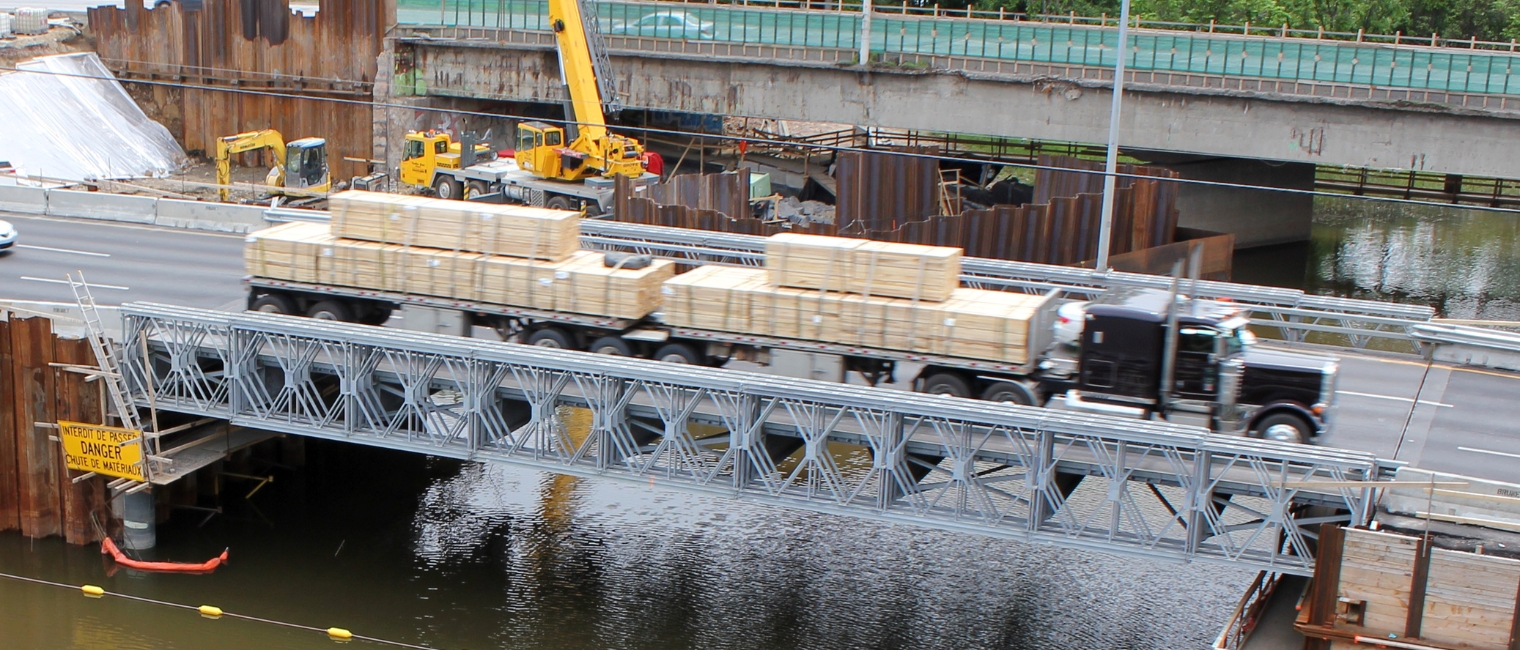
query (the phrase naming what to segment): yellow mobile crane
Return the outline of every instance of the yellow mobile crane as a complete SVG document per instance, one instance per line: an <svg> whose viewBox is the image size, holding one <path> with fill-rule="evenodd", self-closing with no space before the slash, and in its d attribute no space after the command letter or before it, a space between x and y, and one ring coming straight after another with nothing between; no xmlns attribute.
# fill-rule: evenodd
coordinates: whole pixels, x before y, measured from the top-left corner
<svg viewBox="0 0 1520 650"><path fill-rule="evenodd" d="M217 138L216 144L216 166L220 200L229 200L230 170L230 157L234 154L264 149L272 150L276 165L267 175L265 185L275 187L306 190L315 193L326 193L330 187L329 169L326 157L326 141L321 138L304 138L286 143L278 131L267 129Z"/></svg>
<svg viewBox="0 0 1520 650"><path fill-rule="evenodd" d="M497 160L494 153L454 141L450 134L435 132L408 132L399 176L404 183L433 188L439 197L465 199L500 192L504 199L562 209L581 207L593 215L611 210L613 177L623 175L647 184L658 179L644 169L644 148L637 140L608 132L604 107L613 112L619 110L594 19L584 20L580 0L548 0L550 22L557 39L562 79L568 92L567 123L564 127L533 121L518 124L513 159Z"/></svg>

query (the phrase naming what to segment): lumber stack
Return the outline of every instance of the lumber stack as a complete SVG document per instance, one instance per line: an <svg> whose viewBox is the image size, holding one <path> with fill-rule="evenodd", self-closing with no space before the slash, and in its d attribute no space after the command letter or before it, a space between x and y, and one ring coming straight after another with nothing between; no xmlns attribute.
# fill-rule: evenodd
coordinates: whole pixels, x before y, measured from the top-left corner
<svg viewBox="0 0 1520 650"><path fill-rule="evenodd" d="M335 237L326 224L292 223L260 231L249 237L244 256L248 273L260 277L499 304L524 308L638 320L659 308L661 283L674 275L675 263L656 259L650 266L635 270L606 267L603 254L580 250L554 261L381 243Z"/></svg>
<svg viewBox="0 0 1520 650"><path fill-rule="evenodd" d="M1403 630L1406 622L1418 539L1381 532L1349 528L1344 530L1345 538L1343 548L1338 598L1365 601L1364 626L1374 630Z"/></svg>
<svg viewBox="0 0 1520 650"><path fill-rule="evenodd" d="M567 258L579 250L579 212L524 206L468 202L360 191L345 191L329 197L333 234L339 238L454 251L559 261Z"/></svg>
<svg viewBox="0 0 1520 650"><path fill-rule="evenodd" d="M766 267L773 281L777 286L933 301L947 301L959 287L961 249L845 238L783 233L768 238L766 244Z"/></svg>
<svg viewBox="0 0 1520 650"><path fill-rule="evenodd" d="M665 321L674 326L830 342L840 344L1020 364L1028 361L1029 326L1045 298L1020 294L957 288L946 301L934 302L774 286L765 270L706 266L665 281Z"/></svg>

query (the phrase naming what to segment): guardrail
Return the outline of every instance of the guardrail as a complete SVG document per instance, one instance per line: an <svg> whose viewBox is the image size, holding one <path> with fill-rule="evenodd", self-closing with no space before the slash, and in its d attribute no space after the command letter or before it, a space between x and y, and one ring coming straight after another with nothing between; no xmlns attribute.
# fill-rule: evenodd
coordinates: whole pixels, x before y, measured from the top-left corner
<svg viewBox="0 0 1520 650"><path fill-rule="evenodd" d="M743 498L778 506L1165 560L1217 562L1308 575L1314 567L1311 538L1325 518L1309 504L1349 514L1333 518L1353 526L1369 521L1379 482L1391 475L1391 466L1364 452L1219 436L1199 427L1123 419L669 363L248 312L241 314L131 302L123 307L122 359L151 359L122 366L136 401L159 409L226 419L235 425L463 459L510 463L541 470ZM590 410L590 418L567 421L563 406ZM799 449L803 460L793 467L777 464ZM692 423L709 425L722 433L704 434Z"/></svg>

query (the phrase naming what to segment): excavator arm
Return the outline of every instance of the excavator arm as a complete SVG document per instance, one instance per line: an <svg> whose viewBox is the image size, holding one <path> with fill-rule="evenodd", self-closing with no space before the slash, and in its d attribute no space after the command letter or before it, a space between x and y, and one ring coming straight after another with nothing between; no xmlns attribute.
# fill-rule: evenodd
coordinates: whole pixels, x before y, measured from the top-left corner
<svg viewBox="0 0 1520 650"><path fill-rule="evenodd" d="M277 131L270 129L255 131L220 137L216 143L216 168L220 199L225 202L229 199L230 173L230 155L267 148L272 150L275 160L275 166L282 176L286 160L286 145L282 135ZM281 184L278 181L270 184Z"/></svg>

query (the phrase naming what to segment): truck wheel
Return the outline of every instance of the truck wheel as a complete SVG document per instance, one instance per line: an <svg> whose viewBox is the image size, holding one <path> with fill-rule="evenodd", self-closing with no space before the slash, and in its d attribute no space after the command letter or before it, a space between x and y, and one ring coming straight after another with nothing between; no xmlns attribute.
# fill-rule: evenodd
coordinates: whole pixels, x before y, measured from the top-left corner
<svg viewBox="0 0 1520 650"><path fill-rule="evenodd" d="M528 336L526 343L535 346L558 349L573 349L572 338L566 331L553 327L546 327L535 331Z"/></svg>
<svg viewBox="0 0 1520 650"><path fill-rule="evenodd" d="M369 308L360 318L359 322L364 324L377 326L382 325L388 321L394 309L387 304L377 304Z"/></svg>
<svg viewBox="0 0 1520 650"><path fill-rule="evenodd" d="M964 398L970 398L972 394L971 389L967 381L959 375L951 372L942 372L930 376L924 383L923 392L932 395L946 395Z"/></svg>
<svg viewBox="0 0 1520 650"><path fill-rule="evenodd" d="M633 356L633 351L629 343L620 337L616 336L605 336L597 339L591 344L590 351L597 354L602 354L614 356Z"/></svg>
<svg viewBox="0 0 1520 650"><path fill-rule="evenodd" d="M465 188L464 200L471 200L490 193L489 189L486 183L482 181L469 181Z"/></svg>
<svg viewBox="0 0 1520 650"><path fill-rule="evenodd" d="M546 203L546 207L552 209L576 211L577 209L573 200L568 197L560 195L549 198Z"/></svg>
<svg viewBox="0 0 1520 650"><path fill-rule="evenodd" d="M995 382L982 393L981 399L991 402L1006 403L1029 406L1034 405L1036 399L1032 392L1025 386L1012 382Z"/></svg>
<svg viewBox="0 0 1520 650"><path fill-rule="evenodd" d="M250 307L250 311L289 315L298 313L292 300L286 296L279 294L266 294L257 298Z"/></svg>
<svg viewBox="0 0 1520 650"><path fill-rule="evenodd" d="M447 176L440 176L434 183L433 188L437 197L443 199L452 200L456 200L461 197L462 187L459 181Z"/></svg>
<svg viewBox="0 0 1520 650"><path fill-rule="evenodd" d="M668 343L657 350L654 357L657 360L669 363L692 365L702 365L702 356L689 345L682 343Z"/></svg>
<svg viewBox="0 0 1520 650"><path fill-rule="evenodd" d="M313 319L346 322L354 322L353 313L349 306L341 302L330 300L324 300L313 304L307 311L307 316Z"/></svg>
<svg viewBox="0 0 1520 650"><path fill-rule="evenodd" d="M1288 413L1274 413L1257 422L1251 433L1255 437L1271 440L1301 444L1305 443L1312 434L1313 430L1309 423L1299 416Z"/></svg>

